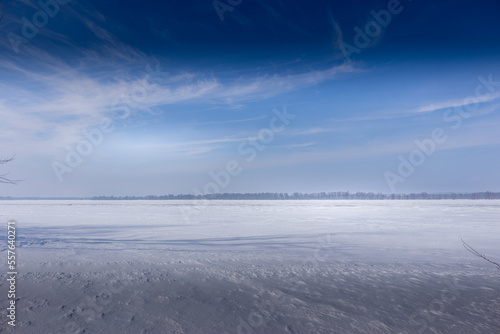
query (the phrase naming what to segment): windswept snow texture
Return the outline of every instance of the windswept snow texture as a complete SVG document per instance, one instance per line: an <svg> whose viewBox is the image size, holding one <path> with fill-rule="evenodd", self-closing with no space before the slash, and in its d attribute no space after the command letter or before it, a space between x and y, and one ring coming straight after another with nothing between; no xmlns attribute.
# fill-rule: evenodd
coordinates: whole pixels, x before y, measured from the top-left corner
<svg viewBox="0 0 500 334"><path fill-rule="evenodd" d="M494 265L467 252L462 245L461 238L491 260L500 262L500 201L445 201L0 201L0 216L6 227L9 220L16 220L18 270L16 328L7 325L7 231L2 236L2 257L5 263L0 282L0 294L3 300L0 332L41 333L316 333L500 333L500 270Z"/></svg>

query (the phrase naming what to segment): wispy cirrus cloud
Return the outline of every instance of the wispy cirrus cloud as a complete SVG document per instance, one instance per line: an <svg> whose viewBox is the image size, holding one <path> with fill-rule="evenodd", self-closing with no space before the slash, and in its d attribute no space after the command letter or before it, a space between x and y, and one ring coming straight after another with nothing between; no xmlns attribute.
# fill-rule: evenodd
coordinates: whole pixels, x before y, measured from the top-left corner
<svg viewBox="0 0 500 334"><path fill-rule="evenodd" d="M216 121L202 122L197 124L219 124L234 123L238 123L249 122L259 120L266 118L266 116L265 115L261 115L263 116L249 118L241 119L230 120Z"/></svg>
<svg viewBox="0 0 500 334"><path fill-rule="evenodd" d="M462 99L451 100L442 102L435 103L420 107L412 111L418 113L422 113L431 112L443 109L463 107L474 104L490 102L496 100L500 98L500 90L491 94L487 94L483 96L479 96Z"/></svg>
<svg viewBox="0 0 500 334"><path fill-rule="evenodd" d="M241 104L264 100L279 95L334 79L341 74L358 71L351 65L342 65L327 69L291 74L240 78L231 80L217 78L215 75L207 76L200 72L162 73L157 83L151 83L149 76L145 70L132 72L110 70L104 80L100 73L86 70L85 64L75 69L60 60L50 57L49 65L34 71L15 63L5 63L2 67L13 80L0 81L0 88L4 97L0 100L0 117L7 120L1 127L24 134L24 141L48 141L53 145L62 147L79 139L83 129L96 126L103 117L115 118L121 104L139 91L145 92L144 96L130 104L134 112L145 111L181 104L226 105ZM256 119L249 118L230 122L242 122ZM52 135L41 137L37 134L48 132Z"/></svg>
<svg viewBox="0 0 500 334"><path fill-rule="evenodd" d="M477 103L480 107L475 114L478 115L484 115L498 110L498 105L486 105L499 99L500 99L500 91L495 92L481 97L473 97L457 98L452 100L440 101L412 108L388 110L371 110L368 114L351 117L341 118L330 118L328 122L335 123L346 123L367 122L385 120L391 120L414 117L418 115L451 108L457 108L466 107ZM311 134L316 133L331 132L332 129L324 127L315 127L304 130L304 134Z"/></svg>
<svg viewBox="0 0 500 334"><path fill-rule="evenodd" d="M0 65L0 69L4 74L4 80L0 80L1 97L0 102L0 116L7 120L1 126L4 131L23 133L26 141L40 138L40 134L50 132L50 136L42 136L43 140L62 146L81 138L81 130L96 125L102 117L114 117L121 101L129 99L141 86L147 89L146 96L139 101L132 103L135 111L149 111L171 105L189 104L222 105L236 108L248 103L260 101L334 79L340 75L360 71L351 64L335 66L329 68L277 75L239 75L233 72L230 80L191 69L187 71L171 71L161 74L161 83L151 84L145 69L146 65L156 63L156 59L147 55L136 47L129 45L119 38L110 28L117 30L116 21L111 23L90 3L69 3L59 7L59 13L45 26L39 30L38 37L48 39L46 44L31 43L23 45L21 55L5 52L9 55ZM20 28L22 24L21 17L40 9L32 2L22 1L9 16L10 24L14 27ZM84 46L71 34L62 34L60 22L70 22L74 26L81 25L85 33L95 36ZM71 58L80 60L69 64L63 54L59 55L55 50L63 50L72 54ZM8 41L4 39L0 45L6 51L11 51ZM44 48L51 46L50 52Z"/></svg>
<svg viewBox="0 0 500 334"><path fill-rule="evenodd" d="M285 147L289 149L294 149L299 148L310 147L316 145L316 143L314 142L305 142L307 143L294 144L286 145Z"/></svg>
<svg viewBox="0 0 500 334"><path fill-rule="evenodd" d="M293 131L289 131L291 135L297 136L302 135L312 135L326 133L335 132L339 129L332 127L309 127L311 128L302 129L298 129Z"/></svg>
<svg viewBox="0 0 500 334"><path fill-rule="evenodd" d="M360 144L353 144L346 147L326 147L323 145L312 150L293 150L291 154L270 154L255 162L255 168L270 167L280 167L304 164L332 162L342 162L369 159L376 157L391 156L396 156L399 154L407 154L415 149L414 137L409 136L397 142L391 141L378 141L374 140ZM466 148L500 146L500 138L493 130L499 126L498 122L485 121L480 123L469 126L463 126L468 128L467 132L462 133L458 136L436 147L437 151L457 150ZM291 148L311 147L315 144L311 142L297 145L291 145Z"/></svg>

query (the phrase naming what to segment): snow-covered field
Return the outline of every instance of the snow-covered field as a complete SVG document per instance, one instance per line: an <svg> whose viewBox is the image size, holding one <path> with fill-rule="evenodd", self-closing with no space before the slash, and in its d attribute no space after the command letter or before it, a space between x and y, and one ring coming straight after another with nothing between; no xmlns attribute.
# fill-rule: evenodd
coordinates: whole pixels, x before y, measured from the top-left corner
<svg viewBox="0 0 500 334"><path fill-rule="evenodd" d="M461 238L491 259L500 262L500 201L465 201L83 201L0 201L0 218L5 225L1 248L4 265L1 273L0 292L3 301L0 332L37 333L470 333L500 333L500 269L468 252L462 246ZM7 224L8 220L16 220L18 262L16 328L7 325Z"/></svg>

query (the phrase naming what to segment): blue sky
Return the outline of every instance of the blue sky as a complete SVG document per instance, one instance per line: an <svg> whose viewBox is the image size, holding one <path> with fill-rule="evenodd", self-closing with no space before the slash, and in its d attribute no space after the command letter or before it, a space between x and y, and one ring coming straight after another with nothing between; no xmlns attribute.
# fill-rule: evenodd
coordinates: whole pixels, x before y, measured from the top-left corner
<svg viewBox="0 0 500 334"><path fill-rule="evenodd" d="M65 196L132 195L222 192L317 192L321 191L438 192L500 191L499 165L500 49L500 4L496 1L261 1L150 1L50 1L41 2L25 0L2 4L0 51L0 157L16 156L14 161L0 168L12 178L25 180L17 185L0 186L0 196ZM238 172L229 173L227 165L236 164Z"/></svg>

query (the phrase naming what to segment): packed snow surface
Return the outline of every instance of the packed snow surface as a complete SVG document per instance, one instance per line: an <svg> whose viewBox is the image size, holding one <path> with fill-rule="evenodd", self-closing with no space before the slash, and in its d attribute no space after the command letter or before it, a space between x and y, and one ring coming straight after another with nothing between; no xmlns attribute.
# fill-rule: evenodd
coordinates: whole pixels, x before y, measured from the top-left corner
<svg viewBox="0 0 500 334"><path fill-rule="evenodd" d="M461 239L492 260L500 263L500 201L476 200L406 201L128 201L0 201L0 216L6 227L8 221L16 220L17 249L16 328L7 324L7 227L4 234L1 248L5 265L1 274L0 291L3 300L0 332L37 333L391 333L500 333L500 271L497 266L471 254L463 247Z"/></svg>

